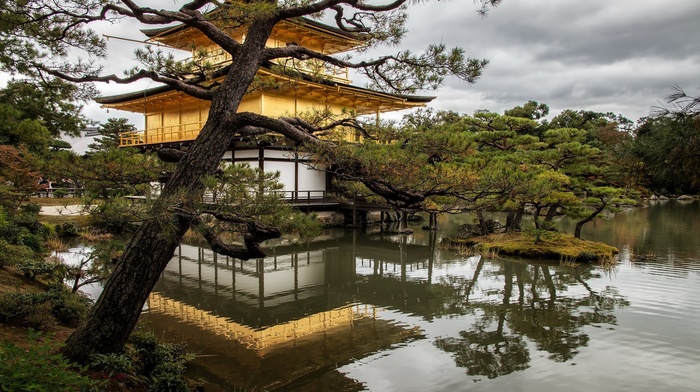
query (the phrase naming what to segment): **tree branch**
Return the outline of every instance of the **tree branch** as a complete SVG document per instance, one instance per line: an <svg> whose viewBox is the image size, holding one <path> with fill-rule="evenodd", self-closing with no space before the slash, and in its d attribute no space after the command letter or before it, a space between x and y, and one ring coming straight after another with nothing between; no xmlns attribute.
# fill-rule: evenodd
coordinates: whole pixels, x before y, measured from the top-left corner
<svg viewBox="0 0 700 392"><path fill-rule="evenodd" d="M279 229L248 219L245 220L249 232L243 234L244 238L245 247L238 245L227 244L222 241L211 227L202 222L200 218L195 218L194 223L197 224L197 228L214 251L218 253L243 260L247 260L253 258L262 258L267 256L260 246L260 243L266 240L281 237ZM215 213L215 218L217 215L225 219L230 218L237 221L242 220L232 216Z"/></svg>
<svg viewBox="0 0 700 392"><path fill-rule="evenodd" d="M191 84L184 81L162 76L153 71L141 70L128 77L121 78L113 74L102 76L93 75L77 76L73 76L57 70L46 67L44 65L35 63L34 66L39 70L64 80L76 83L97 82L128 84L143 79L149 79L163 83L196 98L204 100L212 100L213 95L212 91L197 85Z"/></svg>

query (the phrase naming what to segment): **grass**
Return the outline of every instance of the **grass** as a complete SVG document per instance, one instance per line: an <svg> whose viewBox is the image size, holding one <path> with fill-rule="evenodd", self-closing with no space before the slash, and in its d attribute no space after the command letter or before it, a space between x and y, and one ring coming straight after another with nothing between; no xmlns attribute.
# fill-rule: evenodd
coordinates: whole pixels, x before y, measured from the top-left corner
<svg viewBox="0 0 700 392"><path fill-rule="evenodd" d="M539 259L547 259L555 261L563 261L568 264L612 259L619 251L615 247L602 243L578 239L565 233L553 232L548 232L540 236L540 241L536 242L536 234L523 232L521 233L513 233L493 234L465 239L444 239L441 243L441 247L460 251L467 249L476 253L489 255L493 254L504 255L511 255Z"/></svg>
<svg viewBox="0 0 700 392"><path fill-rule="evenodd" d="M39 197L30 198L30 202L37 204L41 206L55 206L78 205L82 205L83 203L82 199L78 197L51 198Z"/></svg>
<svg viewBox="0 0 700 392"><path fill-rule="evenodd" d="M86 217L78 215L41 215L39 219L40 222L49 223L53 225L56 225L68 222L72 222L79 226L86 225Z"/></svg>

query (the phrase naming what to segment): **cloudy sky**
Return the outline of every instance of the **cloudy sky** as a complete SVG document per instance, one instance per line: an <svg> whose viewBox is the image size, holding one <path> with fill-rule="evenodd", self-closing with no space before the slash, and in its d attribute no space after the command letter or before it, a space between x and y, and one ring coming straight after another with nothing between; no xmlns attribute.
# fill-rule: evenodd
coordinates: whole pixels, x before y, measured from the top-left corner
<svg viewBox="0 0 700 392"><path fill-rule="evenodd" d="M410 6L409 32L401 46L385 50L408 49L419 50L431 43L442 42L449 46L463 47L469 56L488 59L491 63L474 86L450 78L440 90L421 93L438 97L430 106L467 113L480 108L499 112L530 100L549 104L552 116L566 108L616 112L634 120L648 114L651 108L663 101L673 85L680 86L690 93L700 93L700 0L678 0L671 2L656 0L505 0L484 19L475 14L476 6L469 0L432 1ZM108 69L117 73L130 66L137 44L111 39ZM108 117L121 116L128 117L139 127L144 126L141 116L112 110L110 114L94 103L84 109L88 117L103 121ZM136 23L124 21L117 25L100 27L100 31L115 36L143 39ZM101 85L100 89L107 95L134 90L133 86ZM166 6L172 2L163 0L147 2L150 7ZM156 86L151 83L142 83L137 87Z"/></svg>

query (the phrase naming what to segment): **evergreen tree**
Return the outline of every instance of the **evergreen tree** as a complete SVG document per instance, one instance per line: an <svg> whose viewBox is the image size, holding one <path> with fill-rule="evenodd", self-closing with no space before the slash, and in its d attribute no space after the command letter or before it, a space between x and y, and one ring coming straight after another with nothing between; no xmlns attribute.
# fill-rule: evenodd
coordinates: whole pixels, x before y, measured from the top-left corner
<svg viewBox="0 0 700 392"><path fill-rule="evenodd" d="M105 124L101 124L96 131L99 133L100 137L96 138L93 143L89 144L88 147L92 152L107 151L115 149L119 147L120 134L124 132L132 132L136 130L136 127L128 122L128 119L124 118L109 118Z"/></svg>

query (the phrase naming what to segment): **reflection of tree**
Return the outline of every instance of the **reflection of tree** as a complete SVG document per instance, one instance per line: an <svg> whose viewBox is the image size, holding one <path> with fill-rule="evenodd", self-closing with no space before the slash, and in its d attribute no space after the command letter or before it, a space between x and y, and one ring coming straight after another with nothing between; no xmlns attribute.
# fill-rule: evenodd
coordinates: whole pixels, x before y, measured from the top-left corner
<svg viewBox="0 0 700 392"><path fill-rule="evenodd" d="M444 338L436 340L435 345L439 348L454 355L456 364L461 367L465 367L468 375L481 375L492 378L528 368L530 358L526 343L520 335L504 333L506 317L511 307L510 300L513 287L511 273L506 278L503 300L502 304L493 305L489 304L483 306L483 318L474 323L472 330L460 332L460 339ZM495 318L497 325L495 330L487 330ZM511 270L509 263L505 270Z"/></svg>
<svg viewBox="0 0 700 392"><path fill-rule="evenodd" d="M468 375L481 375L491 378L529 368L529 354L526 342L528 338L540 350L548 353L551 360L561 362L569 361L588 343L590 338L583 328L588 325L615 324L614 309L630 304L611 287L599 292L592 290L586 281L597 275L592 268L581 267L576 269L561 267L500 261L498 275L503 277L503 288L497 292L503 300L496 304L488 299L480 303L470 303L470 307L481 312L481 316L468 331L462 331L459 338L448 337L435 340L435 346L447 352L452 353L458 366L465 367ZM586 297L571 297L562 295L570 286L581 284L589 293ZM468 283L469 291L465 292L466 297L478 278L476 274ZM511 298L518 301L511 303Z"/></svg>
<svg viewBox="0 0 700 392"><path fill-rule="evenodd" d="M486 323L476 322L471 331L462 331L459 338L442 338L436 340L435 345L439 348L454 355L457 366L466 368L467 375L481 375L492 378L529 368L529 352L525 342L520 335L505 335L500 331L486 331Z"/></svg>
<svg viewBox="0 0 700 392"><path fill-rule="evenodd" d="M584 237L596 241L601 241L612 244L621 249L625 247L637 254L644 255L648 253L653 254L658 257L646 262L651 263L668 263L674 265L680 265L693 262L700 253L700 241L697 241L697 234L700 229L700 219L689 219L687 218L700 216L700 202L696 201L688 203L684 203L672 200L667 202L651 202L647 208L640 208L615 214L611 219L602 219L594 222L594 226L584 229ZM564 229L570 231L573 225L565 219L563 223ZM694 269L683 268L676 272L686 274ZM636 263L635 266L642 268L647 263Z"/></svg>

